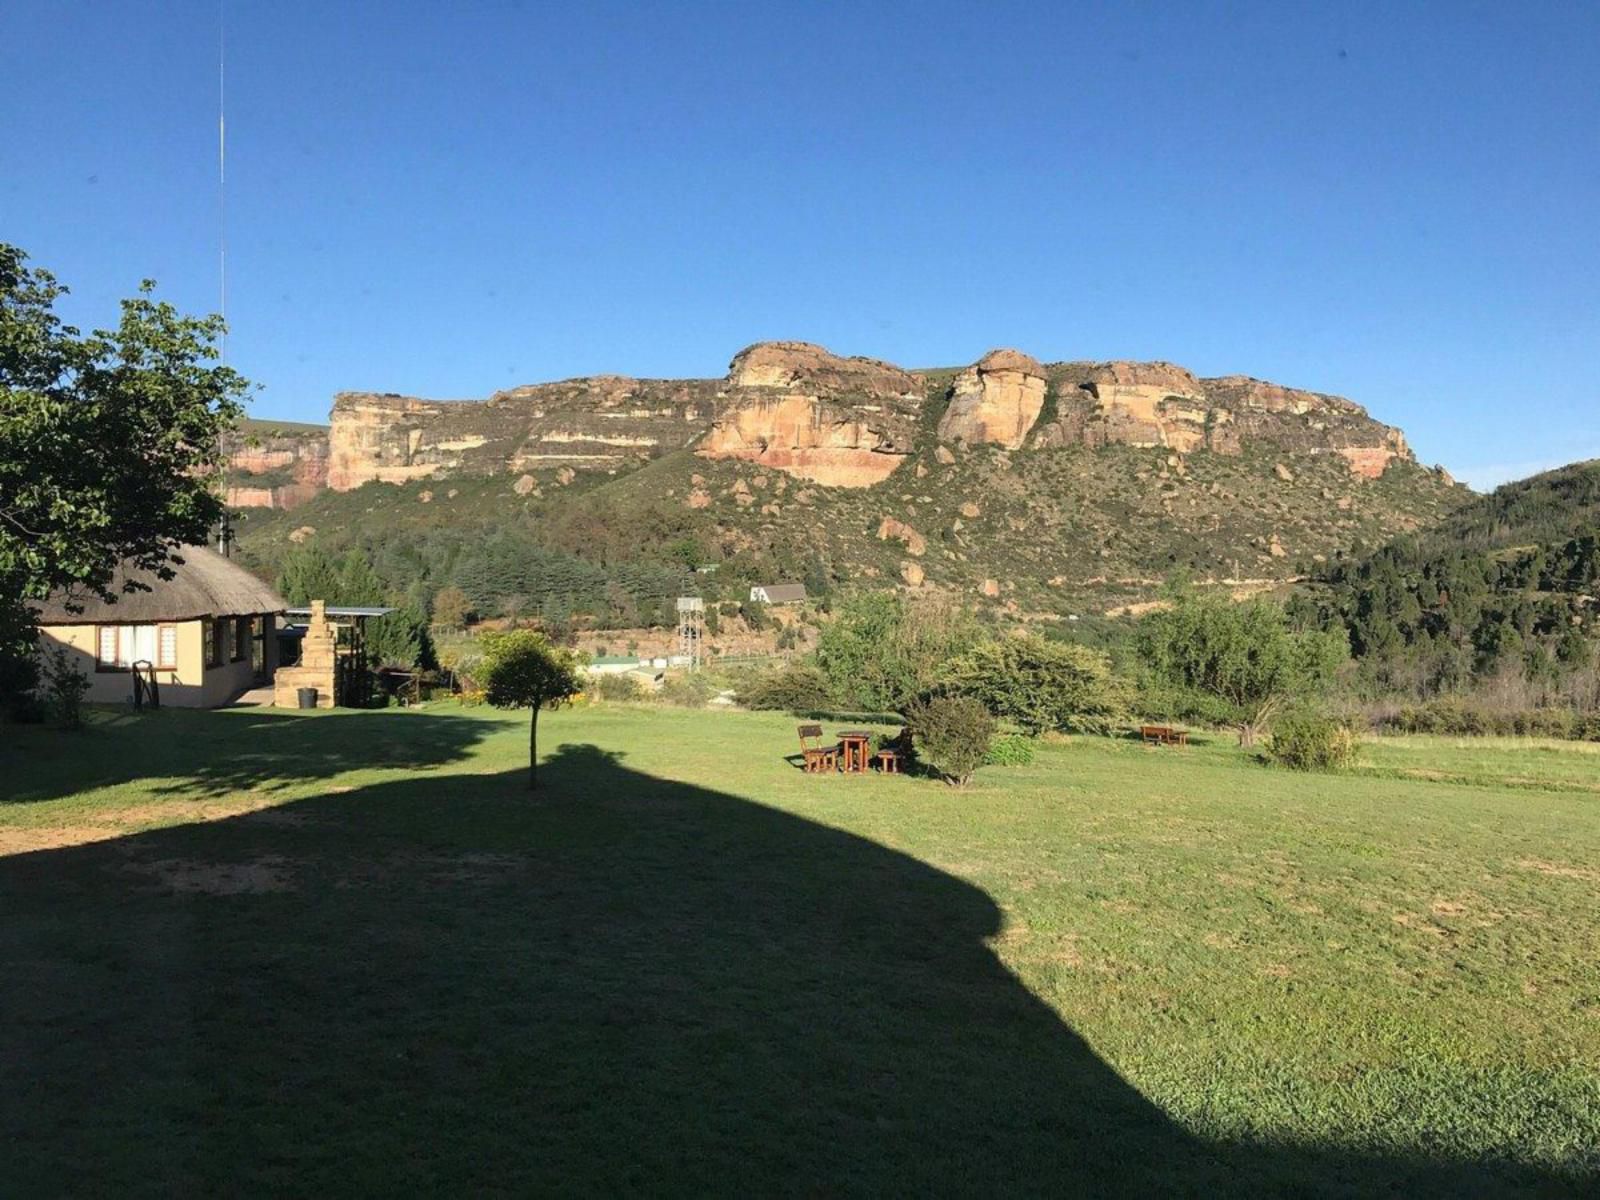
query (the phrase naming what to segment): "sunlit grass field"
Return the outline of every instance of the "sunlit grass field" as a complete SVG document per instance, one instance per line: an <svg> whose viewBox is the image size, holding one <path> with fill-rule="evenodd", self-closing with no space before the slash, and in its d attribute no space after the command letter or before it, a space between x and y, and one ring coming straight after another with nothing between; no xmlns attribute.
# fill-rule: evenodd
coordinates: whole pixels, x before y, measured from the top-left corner
<svg viewBox="0 0 1600 1200"><path fill-rule="evenodd" d="M985 768L966 791L918 777L812 778L794 768L795 720L775 715L592 706L541 719L541 792L526 792L526 716L443 705L404 713L100 713L86 732L0 728L0 1133L8 1194L324 1191L935 1193L1591 1194L1600 1183L1600 754L1593 745L1418 738L1373 742L1350 774L1307 777L1262 766L1223 738L1172 750L1097 738L1045 744L1030 767Z"/></svg>

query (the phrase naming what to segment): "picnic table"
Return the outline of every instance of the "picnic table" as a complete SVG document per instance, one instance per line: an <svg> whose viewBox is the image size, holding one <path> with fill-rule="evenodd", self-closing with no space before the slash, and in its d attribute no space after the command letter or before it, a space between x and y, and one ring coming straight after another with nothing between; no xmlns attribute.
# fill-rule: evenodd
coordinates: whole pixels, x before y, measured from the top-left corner
<svg viewBox="0 0 1600 1200"><path fill-rule="evenodd" d="M1140 728L1141 738L1145 745L1187 746L1188 735L1187 731L1161 725L1147 725Z"/></svg>
<svg viewBox="0 0 1600 1200"><path fill-rule="evenodd" d="M868 769L869 749L872 735L870 731L860 730L845 730L838 734L842 751L841 769L846 773L865 773Z"/></svg>

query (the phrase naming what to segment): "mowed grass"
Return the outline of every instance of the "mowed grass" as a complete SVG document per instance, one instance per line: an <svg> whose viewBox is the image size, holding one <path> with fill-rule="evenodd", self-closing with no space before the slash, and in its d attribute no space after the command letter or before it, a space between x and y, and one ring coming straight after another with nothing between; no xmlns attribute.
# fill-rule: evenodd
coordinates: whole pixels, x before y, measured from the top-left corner
<svg viewBox="0 0 1600 1200"><path fill-rule="evenodd" d="M525 791L526 717L443 706L415 712L101 714L85 733L0 729L0 1130L6 1195L306 1192L656 1193L1593 1194L1600 1163L1600 755L1558 744L1399 739L1370 746L1353 774L1308 777L1262 767L1222 739L1172 751L1092 738L1047 745L1029 768L986 768L965 792L915 777L809 778L791 766L793 718L603 706L545 715L541 792Z"/></svg>

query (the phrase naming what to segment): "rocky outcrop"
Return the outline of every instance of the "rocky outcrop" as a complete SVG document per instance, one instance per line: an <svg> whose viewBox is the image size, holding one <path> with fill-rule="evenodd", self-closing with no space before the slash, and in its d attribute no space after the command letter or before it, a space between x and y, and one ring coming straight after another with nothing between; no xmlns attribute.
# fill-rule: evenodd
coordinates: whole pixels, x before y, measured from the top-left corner
<svg viewBox="0 0 1600 1200"><path fill-rule="evenodd" d="M1288 388L1240 375L1203 379L1172 363L1120 361L1041 364L1019 350L995 350L952 376L947 392L931 391L927 377L876 359L840 356L809 342L764 342L739 352L722 380L646 380L606 375L512 388L480 401L438 401L388 393L346 392L336 396L329 430L257 424L226 445L230 504L293 507L325 486L344 491L371 481L399 483L449 472L504 473L521 480L519 495L536 495L540 480L568 482L576 470L608 470L691 446L704 458L746 461L829 487L866 487L885 481L931 434L923 422L924 402L945 402L922 473L956 463L955 448L989 446L1003 452L1069 445L1160 447L1178 458L1202 450L1233 456L1256 444L1289 461L1299 454L1338 454L1356 477L1372 478L1412 456L1400 431L1372 420L1360 406L1340 397ZM700 487L690 504L709 503Z"/></svg>
<svg viewBox="0 0 1600 1200"><path fill-rule="evenodd" d="M310 500L326 486L329 452L326 431L319 427L277 426L264 422L244 421L238 429L223 438L224 503L233 508L258 507L292 509Z"/></svg>
<svg viewBox="0 0 1600 1200"><path fill-rule="evenodd" d="M1110 362L1106 363L1056 363L1047 368L1059 398L1054 420L1036 430L1029 443L1035 446L1079 444L1094 447L1118 444L1168 448L1181 455L1203 449L1235 456L1252 444L1289 454L1338 453L1358 477L1377 477L1394 460L1415 461L1399 430L1372 420L1362 407L1342 397L1294 389L1239 375L1202 379L1171 363Z"/></svg>
<svg viewBox="0 0 1600 1200"><path fill-rule="evenodd" d="M1045 371L1036 360L1016 350L1002 349L993 350L955 378L946 410L940 420L937 433L941 441L969 444L997 444L1011 450L1020 448L1039 417L1045 401L1047 386Z"/></svg>
<svg viewBox="0 0 1600 1200"><path fill-rule="evenodd" d="M828 486L862 487L878 483L891 474L914 448L917 418L923 398L922 378L876 359L838 357L820 346L801 342L772 342L752 345L734 358L718 399L715 421L696 451L706 458L747 460Z"/></svg>
<svg viewBox="0 0 1600 1200"><path fill-rule="evenodd" d="M343 491L373 480L398 483L444 471L525 473L543 467L613 468L629 459L650 457L689 445L709 428L717 386L710 380L637 380L612 375L512 388L482 401L432 401L390 394L342 393L336 397L331 420L328 486Z"/></svg>

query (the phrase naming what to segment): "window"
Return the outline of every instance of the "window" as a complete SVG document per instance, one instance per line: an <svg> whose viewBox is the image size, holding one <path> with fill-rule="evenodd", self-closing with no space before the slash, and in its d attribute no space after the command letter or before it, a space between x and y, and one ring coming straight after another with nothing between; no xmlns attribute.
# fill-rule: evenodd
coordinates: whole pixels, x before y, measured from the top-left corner
<svg viewBox="0 0 1600 1200"><path fill-rule="evenodd" d="M250 655L250 646L252 618L246 617L237 617L234 623L233 651L230 661L237 662L245 660Z"/></svg>
<svg viewBox="0 0 1600 1200"><path fill-rule="evenodd" d="M205 667L209 669L222 664L225 626L221 623L207 619L202 622L202 637L205 655Z"/></svg>
<svg viewBox="0 0 1600 1200"><path fill-rule="evenodd" d="M148 662L160 669L176 669L176 628L171 625L99 625L96 642L96 669L100 671L128 670L134 662Z"/></svg>

